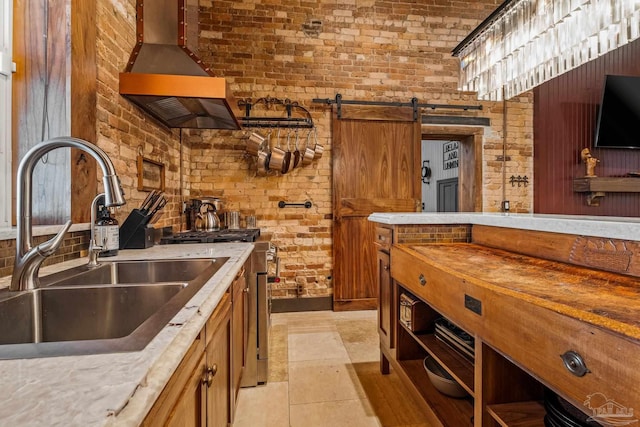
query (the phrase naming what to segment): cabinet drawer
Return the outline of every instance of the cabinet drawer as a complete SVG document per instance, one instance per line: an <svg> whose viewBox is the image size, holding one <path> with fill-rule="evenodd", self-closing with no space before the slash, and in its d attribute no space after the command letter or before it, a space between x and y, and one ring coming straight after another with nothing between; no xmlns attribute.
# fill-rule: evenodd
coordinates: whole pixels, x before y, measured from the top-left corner
<svg viewBox="0 0 640 427"><path fill-rule="evenodd" d="M391 272L393 279L412 293L430 305L444 316L460 326L473 336L481 329L483 320L482 308L477 313L465 307L465 296L475 298L475 289L463 280L440 270L428 264L418 261L415 256L400 250L392 248L392 256Z"/></svg>
<svg viewBox="0 0 640 427"><path fill-rule="evenodd" d="M585 404L593 394L594 409L600 393L623 408L640 408L640 395L637 391L640 383L640 372L637 368L636 358L640 352L640 343L540 306L530 297L507 294L476 283L470 283L451 272L446 272L418 259L412 254L394 247L392 251L392 276L399 283L448 318L495 349L588 414L593 412ZM580 356L589 372L582 376L577 376L568 370L561 356L570 350ZM480 316L465 307L465 296L472 297L481 311Z"/></svg>
<svg viewBox="0 0 640 427"><path fill-rule="evenodd" d="M393 235L393 231L391 228L387 228L378 226L376 227L375 238L374 242L381 250L389 251L391 247Z"/></svg>
<svg viewBox="0 0 640 427"><path fill-rule="evenodd" d="M640 352L640 343L625 338L621 336L511 296L496 294L485 290L486 295L479 297L488 303L485 308L482 339L570 401L577 407L590 414L591 410L586 403L591 395L600 393L624 408L640 408L640 394L637 389L640 382L640 371L637 366L637 357ZM570 350L579 354L589 372L580 377L572 373L565 365L561 356ZM596 396L593 400L593 409L603 403L595 403L600 397Z"/></svg>

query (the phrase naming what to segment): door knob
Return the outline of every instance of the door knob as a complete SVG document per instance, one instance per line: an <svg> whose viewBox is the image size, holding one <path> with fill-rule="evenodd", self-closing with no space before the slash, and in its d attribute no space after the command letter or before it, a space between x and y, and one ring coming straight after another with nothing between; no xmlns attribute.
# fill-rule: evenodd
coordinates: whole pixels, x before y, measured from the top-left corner
<svg viewBox="0 0 640 427"><path fill-rule="evenodd" d="M203 373L202 382L204 384L208 387L210 387L213 381L213 379L216 374L218 369L217 364L214 364L209 366L205 367L205 372Z"/></svg>

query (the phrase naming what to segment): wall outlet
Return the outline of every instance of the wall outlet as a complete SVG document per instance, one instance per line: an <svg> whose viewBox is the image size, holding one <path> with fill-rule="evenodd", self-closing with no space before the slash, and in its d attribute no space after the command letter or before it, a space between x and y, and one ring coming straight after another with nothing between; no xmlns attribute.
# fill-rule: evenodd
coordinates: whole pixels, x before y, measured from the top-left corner
<svg viewBox="0 0 640 427"><path fill-rule="evenodd" d="M504 212L508 212L510 209L510 202L508 200L504 200L502 203L502 209Z"/></svg>
<svg viewBox="0 0 640 427"><path fill-rule="evenodd" d="M304 284L299 283L298 285L297 283L297 295L300 296L304 294L305 288Z"/></svg>

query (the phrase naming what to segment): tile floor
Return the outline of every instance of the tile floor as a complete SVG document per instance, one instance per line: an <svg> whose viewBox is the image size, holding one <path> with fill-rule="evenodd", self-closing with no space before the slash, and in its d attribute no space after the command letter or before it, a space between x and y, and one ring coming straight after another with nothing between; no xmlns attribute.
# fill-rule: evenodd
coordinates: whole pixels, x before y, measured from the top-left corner
<svg viewBox="0 0 640 427"><path fill-rule="evenodd" d="M284 313L273 314L270 338L269 377L267 385L240 389L235 423L232 427L374 427L429 427L423 414L410 396L397 376L393 373L384 376L379 373L379 353L375 311L340 312L323 311L319 312Z"/></svg>

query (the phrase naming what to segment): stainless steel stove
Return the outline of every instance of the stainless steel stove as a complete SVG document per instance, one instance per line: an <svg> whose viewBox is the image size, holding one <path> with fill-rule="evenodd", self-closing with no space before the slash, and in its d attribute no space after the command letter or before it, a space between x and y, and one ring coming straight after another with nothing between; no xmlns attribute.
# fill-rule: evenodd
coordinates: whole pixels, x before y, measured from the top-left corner
<svg viewBox="0 0 640 427"><path fill-rule="evenodd" d="M268 348L271 307L271 282L275 282L279 273L279 262L276 246L267 241L257 241L260 235L260 229L225 229L217 231L191 231L164 237L160 240L160 244L179 244L229 242L253 242L254 248L246 274L247 280L248 302L248 341L245 366L241 382L241 387L249 387L267 383L268 374Z"/></svg>

